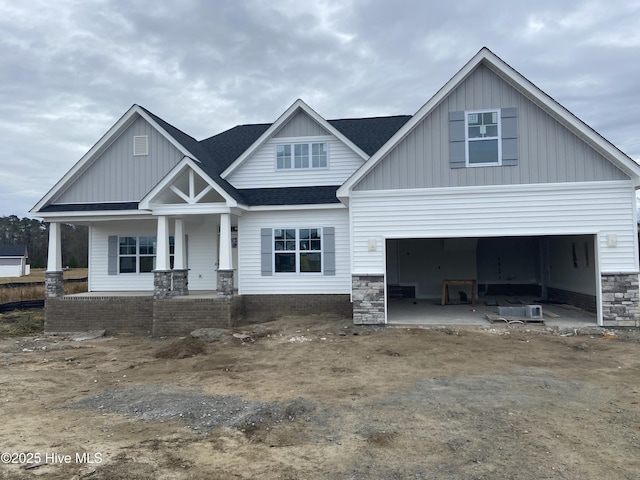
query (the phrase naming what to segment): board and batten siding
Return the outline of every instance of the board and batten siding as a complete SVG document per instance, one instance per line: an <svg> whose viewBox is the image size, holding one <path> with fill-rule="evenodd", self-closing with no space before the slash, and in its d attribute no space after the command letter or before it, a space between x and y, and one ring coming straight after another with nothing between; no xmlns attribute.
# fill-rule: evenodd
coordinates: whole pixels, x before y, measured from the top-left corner
<svg viewBox="0 0 640 480"><path fill-rule="evenodd" d="M272 212L245 212L238 220L239 294L245 295L252 294L349 294L351 289L351 277L350 273L348 212L346 208L342 209L303 210ZM275 274L263 277L261 267L261 228L314 228L316 227L335 227L335 275L305 274Z"/></svg>
<svg viewBox="0 0 640 480"><path fill-rule="evenodd" d="M153 291L153 273L133 273L109 275L108 270L108 242L109 236L157 236L157 222L154 218L149 220L98 222L94 223L90 229L89 285L91 291L97 292L104 291ZM201 222L185 222L185 233L187 237L187 262L189 269L189 290L215 290L217 283L216 265L218 252L217 245L217 230L218 226L217 217L212 216ZM173 222L170 222L170 234L173 235Z"/></svg>
<svg viewBox="0 0 640 480"><path fill-rule="evenodd" d="M552 117L484 65L480 65L470 76L449 95L402 140L356 185L355 190L374 190L520 184L627 180L628 176ZM449 112L513 107L517 108L518 137L518 165L481 167L451 168L449 161Z"/></svg>
<svg viewBox="0 0 640 480"><path fill-rule="evenodd" d="M439 189L397 190L352 193L351 202L353 265L353 274L384 274L384 238L432 238L567 235L598 234L598 260L601 273L638 273L638 253L635 214L635 191L629 181L507 186L496 189L488 186ZM613 247L607 245L607 234L616 234L617 245ZM376 239L376 251L369 251L369 239Z"/></svg>
<svg viewBox="0 0 640 480"><path fill-rule="evenodd" d="M335 137L330 135L317 136L287 137L272 138L264 144L235 171L227 179L235 188L268 188L306 186L319 186L340 185L358 168L362 165L363 159ZM276 163L275 152L276 144L287 143L303 143L306 142L328 142L328 168L322 169L294 169L276 170Z"/></svg>
<svg viewBox="0 0 640 480"><path fill-rule="evenodd" d="M127 129L63 192L54 199L53 203L63 204L68 203L124 202L140 201L181 159L183 154L143 118L138 117ZM148 136L148 156L133 156L133 136Z"/></svg>

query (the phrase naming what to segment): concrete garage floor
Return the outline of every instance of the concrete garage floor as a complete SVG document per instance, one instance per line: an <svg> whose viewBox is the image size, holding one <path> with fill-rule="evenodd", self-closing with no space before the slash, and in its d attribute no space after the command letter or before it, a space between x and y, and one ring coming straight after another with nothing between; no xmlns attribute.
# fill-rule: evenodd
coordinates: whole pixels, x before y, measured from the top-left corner
<svg viewBox="0 0 640 480"><path fill-rule="evenodd" d="M470 304L449 304L442 306L437 299L393 299L388 301L388 325L475 325L482 326L491 325L490 321L485 318L486 314L497 315L497 306L486 306L487 298L480 298L475 308ZM578 309L568 305L546 304L535 303L534 298L518 297L524 304L534 304L541 305L544 318L544 325L549 327L568 328L577 328L593 326L598 326L595 314ZM556 318L551 318L545 315L545 311L559 316ZM505 322L495 321L494 325L505 325ZM541 323L531 323L530 326L539 326Z"/></svg>

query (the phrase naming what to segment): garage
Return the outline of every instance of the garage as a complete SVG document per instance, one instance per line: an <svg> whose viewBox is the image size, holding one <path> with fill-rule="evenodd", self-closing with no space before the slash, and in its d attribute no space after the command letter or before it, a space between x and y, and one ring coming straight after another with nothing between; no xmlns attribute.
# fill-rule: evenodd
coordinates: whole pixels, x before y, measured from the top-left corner
<svg viewBox="0 0 640 480"><path fill-rule="evenodd" d="M477 289L477 305L524 304L537 303L563 305L597 314L598 276L595 235L556 235L552 236L521 236L445 238L389 238L385 243L387 314L388 322L393 323L400 317L403 305L441 306L445 284L448 291L445 307L423 310L420 314L433 317L445 313L449 306L473 304L473 281ZM594 325L597 318L593 315Z"/></svg>

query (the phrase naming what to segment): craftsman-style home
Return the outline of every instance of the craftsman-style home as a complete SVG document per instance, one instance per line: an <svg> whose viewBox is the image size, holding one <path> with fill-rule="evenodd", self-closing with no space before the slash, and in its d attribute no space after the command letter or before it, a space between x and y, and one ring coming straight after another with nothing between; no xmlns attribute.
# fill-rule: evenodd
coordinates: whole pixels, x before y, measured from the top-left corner
<svg viewBox="0 0 640 480"><path fill-rule="evenodd" d="M564 302L595 312L594 325L639 326L638 253L635 192L640 182L640 166L484 47L412 116L327 120L299 99L271 124L241 125L199 141L135 104L30 212L51 222L47 280L46 330L61 331L95 328L149 332L159 335L185 333L196 327L236 324L278 314L330 311L352 315L355 324L384 324L392 319L390 306L395 296L440 300L444 281L470 282L475 298L510 289ZM89 293L75 296L62 295L60 223L89 225Z"/></svg>

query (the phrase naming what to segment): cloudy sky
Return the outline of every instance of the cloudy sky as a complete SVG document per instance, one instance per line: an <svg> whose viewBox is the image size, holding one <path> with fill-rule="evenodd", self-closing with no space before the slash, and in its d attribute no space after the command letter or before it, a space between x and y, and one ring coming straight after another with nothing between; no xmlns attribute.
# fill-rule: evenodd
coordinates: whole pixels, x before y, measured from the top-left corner
<svg viewBox="0 0 640 480"><path fill-rule="evenodd" d="M484 45L633 158L640 162L640 0L573 1L569 0L505 1L349 0L183 0L179 2L106 0L0 0L0 215L24 216L67 170L136 102L199 140L238 124L272 122L297 98L301 98L326 119L415 113L449 78Z"/></svg>

